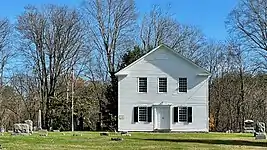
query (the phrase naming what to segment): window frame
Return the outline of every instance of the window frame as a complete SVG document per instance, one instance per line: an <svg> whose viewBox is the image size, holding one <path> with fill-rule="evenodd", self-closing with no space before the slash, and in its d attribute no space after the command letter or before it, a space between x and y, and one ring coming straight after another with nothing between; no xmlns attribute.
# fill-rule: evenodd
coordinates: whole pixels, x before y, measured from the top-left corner
<svg viewBox="0 0 267 150"><path fill-rule="evenodd" d="M178 80L178 93L187 93L188 91L188 78L186 77L179 77ZM186 79L186 91L180 91L180 79Z"/></svg>
<svg viewBox="0 0 267 150"><path fill-rule="evenodd" d="M148 106L138 106L138 122L143 123L147 123L148 121ZM146 111L145 118L147 120L143 121L140 121L140 107L146 108L145 111Z"/></svg>
<svg viewBox="0 0 267 150"><path fill-rule="evenodd" d="M146 77L137 77L137 92L140 93L148 93L148 78ZM146 78L146 92L144 92L140 91L140 87L139 89L140 85L140 78Z"/></svg>
<svg viewBox="0 0 267 150"><path fill-rule="evenodd" d="M168 78L166 77L158 77L157 82L157 86L158 84L157 88L158 90L157 89L158 93L167 93L168 91ZM166 79L166 92L160 92L159 88L160 90L160 83L159 85L160 81L159 83L160 78L162 78Z"/></svg>
<svg viewBox="0 0 267 150"><path fill-rule="evenodd" d="M188 107L186 106L178 106L178 122L181 123L188 123ZM185 121L180 121L180 114L181 116L180 111L181 108L187 108L185 110L185 114L182 115L185 115Z"/></svg>
<svg viewBox="0 0 267 150"><path fill-rule="evenodd" d="M192 106L178 105L179 106L175 106L173 110L174 110L173 113L174 111L173 117L174 115L173 119L173 121L175 124L184 123L189 124L193 123L193 108ZM186 121L185 119L184 121L180 119L181 117L180 118L181 114L180 111L182 108L186 108L185 110L185 114L182 115L186 115L182 117L184 118L185 117Z"/></svg>
<svg viewBox="0 0 267 150"><path fill-rule="evenodd" d="M151 105L147 105L147 104L144 105L140 104L142 105L137 105L133 107L133 119L134 123L147 124L152 123L153 121L153 107ZM146 108L141 111L143 111L142 114L142 120L140 120L140 109L141 107ZM144 116L146 117L143 117Z"/></svg>

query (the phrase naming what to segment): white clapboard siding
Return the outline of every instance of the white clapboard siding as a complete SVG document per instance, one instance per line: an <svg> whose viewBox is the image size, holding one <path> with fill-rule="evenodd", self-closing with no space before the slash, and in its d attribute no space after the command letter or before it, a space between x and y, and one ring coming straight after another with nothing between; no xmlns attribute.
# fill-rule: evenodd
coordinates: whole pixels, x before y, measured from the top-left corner
<svg viewBox="0 0 267 150"><path fill-rule="evenodd" d="M146 105L150 106L153 104L162 102L171 104L171 131L208 131L208 76L202 76L198 74L208 73L203 69L191 63L191 62L176 54L165 46L159 46L156 50L151 53L127 68L119 72L118 79L119 80L118 85L119 91L118 100L118 114L123 117L119 119L118 124L119 131L153 131L153 122L149 123L134 123L133 118L133 110L134 106ZM193 109L193 123L173 123L173 106L191 106ZM148 93L138 93L138 77L147 77L148 87ZM178 81L179 77L187 77L188 89L187 93L178 93ZM167 77L167 93L158 93L158 77Z"/></svg>

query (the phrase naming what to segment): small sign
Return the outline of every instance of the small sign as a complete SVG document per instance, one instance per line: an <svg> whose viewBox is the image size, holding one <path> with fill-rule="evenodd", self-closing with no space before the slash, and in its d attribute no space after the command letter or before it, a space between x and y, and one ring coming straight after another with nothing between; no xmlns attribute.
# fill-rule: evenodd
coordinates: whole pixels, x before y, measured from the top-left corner
<svg viewBox="0 0 267 150"><path fill-rule="evenodd" d="M124 120L124 115L119 115L119 119L122 120Z"/></svg>

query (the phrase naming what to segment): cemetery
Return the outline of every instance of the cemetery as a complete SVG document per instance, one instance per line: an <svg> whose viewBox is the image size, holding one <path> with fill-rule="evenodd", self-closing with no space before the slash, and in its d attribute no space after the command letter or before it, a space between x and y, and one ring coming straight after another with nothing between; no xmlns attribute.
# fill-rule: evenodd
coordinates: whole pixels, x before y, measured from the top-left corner
<svg viewBox="0 0 267 150"><path fill-rule="evenodd" d="M33 121L29 120L25 120L24 122L14 124L14 127L12 131L1 128L0 141L0 149L18 149L22 150L31 149L172 149L176 148L197 149L203 149L207 148L218 149L267 149L265 124L261 122L249 120L244 122L244 129L243 133L234 133L230 132L222 133L217 132L199 133L184 133L170 132L166 133L148 132L126 132L128 131L120 132L81 132L77 131L71 132L61 132L58 130L54 130L50 131L36 127L34 129Z"/></svg>
<svg viewBox="0 0 267 150"><path fill-rule="evenodd" d="M48 136L43 136L36 132L28 136L19 135L13 136L9 133L5 132L0 138L0 144L2 149L18 149L22 150L35 149L58 149L56 150L65 149L157 149L180 149L178 148L187 149L255 149L266 149L267 147L266 140L256 140L253 134L247 133L179 133L155 133L135 132L131 133L131 136L126 136L119 133L109 133L109 135L100 136L100 133L96 132L64 132L64 134L59 132L48 132Z"/></svg>

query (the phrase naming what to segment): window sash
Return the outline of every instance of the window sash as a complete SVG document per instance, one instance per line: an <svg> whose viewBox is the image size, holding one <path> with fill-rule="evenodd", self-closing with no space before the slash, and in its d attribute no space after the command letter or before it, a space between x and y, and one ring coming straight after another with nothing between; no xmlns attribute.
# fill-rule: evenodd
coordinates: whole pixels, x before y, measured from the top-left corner
<svg viewBox="0 0 267 150"><path fill-rule="evenodd" d="M138 107L138 120L141 122L147 122L148 120L148 107Z"/></svg>
<svg viewBox="0 0 267 150"><path fill-rule="evenodd" d="M145 93L147 92L147 78L141 77L143 78L138 78L138 92Z"/></svg>
<svg viewBox="0 0 267 150"><path fill-rule="evenodd" d="M167 92L167 78L158 78L158 91L162 93Z"/></svg>
<svg viewBox="0 0 267 150"><path fill-rule="evenodd" d="M178 87L179 91L180 92L187 92L187 78L179 78L179 89Z"/></svg>
<svg viewBox="0 0 267 150"><path fill-rule="evenodd" d="M187 122L188 115L187 112L187 107L179 107L179 116L178 114L179 118L178 120L180 121L178 122Z"/></svg>

